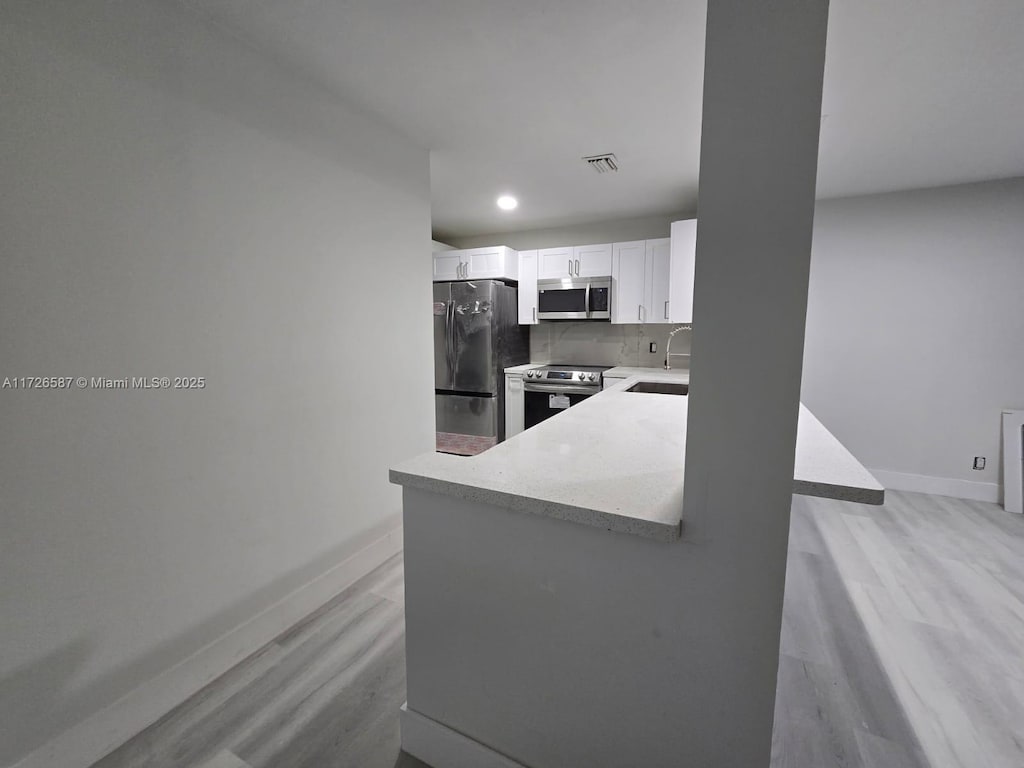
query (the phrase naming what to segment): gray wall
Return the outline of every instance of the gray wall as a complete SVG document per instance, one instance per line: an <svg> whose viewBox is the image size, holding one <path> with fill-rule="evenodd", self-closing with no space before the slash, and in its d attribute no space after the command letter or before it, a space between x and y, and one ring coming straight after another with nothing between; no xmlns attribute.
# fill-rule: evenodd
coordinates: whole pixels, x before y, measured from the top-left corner
<svg viewBox="0 0 1024 768"><path fill-rule="evenodd" d="M0 7L0 346L1 376L206 376L202 391L0 390L0 585L0 766L8 763L207 644L327 569L399 519L399 491L386 481L389 464L432 447L430 324L415 324L387 307L426 307L430 297L428 153L179 10L177 3L25 0ZM366 385L367 369L400 387Z"/></svg>
<svg viewBox="0 0 1024 768"><path fill-rule="evenodd" d="M1000 482L1000 410L1024 404L1024 179L1003 181L820 202L816 211L802 394L802 399L868 468L989 483ZM974 472L970 467L975 454L988 457L987 470Z"/></svg>

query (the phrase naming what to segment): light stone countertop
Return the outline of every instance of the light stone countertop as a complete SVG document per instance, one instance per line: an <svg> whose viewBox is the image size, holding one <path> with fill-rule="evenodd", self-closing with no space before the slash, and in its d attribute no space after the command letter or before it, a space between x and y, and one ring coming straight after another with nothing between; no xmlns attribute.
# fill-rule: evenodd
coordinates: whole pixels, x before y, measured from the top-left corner
<svg viewBox="0 0 1024 768"><path fill-rule="evenodd" d="M673 541L681 537L687 396L625 392L638 381L688 381L689 372L652 369L623 381L475 457L464 457L438 453L426 453L390 469L392 483L461 498L664 541ZM873 477L804 406L800 406L793 493L874 504L884 502L884 489Z"/></svg>
<svg viewBox="0 0 1024 768"><path fill-rule="evenodd" d="M620 379L628 377L640 375L645 377L653 374L662 374L673 377L683 376L688 381L689 373L689 369L683 366L677 367L667 370L662 367L639 367L617 366L604 372L604 376L611 378L616 378Z"/></svg>
<svg viewBox="0 0 1024 768"><path fill-rule="evenodd" d="M520 374L526 371L537 367L543 364L535 363L527 363L519 365L508 367L504 369L504 374Z"/></svg>

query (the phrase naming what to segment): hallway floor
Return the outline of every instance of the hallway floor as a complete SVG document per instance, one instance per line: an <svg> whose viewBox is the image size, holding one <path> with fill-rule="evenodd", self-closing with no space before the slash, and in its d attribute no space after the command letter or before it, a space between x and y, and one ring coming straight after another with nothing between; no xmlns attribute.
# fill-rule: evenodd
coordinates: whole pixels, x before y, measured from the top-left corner
<svg viewBox="0 0 1024 768"><path fill-rule="evenodd" d="M1020 768L1024 763L1024 577L1024 521L995 505L920 494L890 492L881 508L794 496L771 768ZM96 768L424 768L424 764L399 750L398 709L405 699L403 572L399 554L95 765Z"/></svg>

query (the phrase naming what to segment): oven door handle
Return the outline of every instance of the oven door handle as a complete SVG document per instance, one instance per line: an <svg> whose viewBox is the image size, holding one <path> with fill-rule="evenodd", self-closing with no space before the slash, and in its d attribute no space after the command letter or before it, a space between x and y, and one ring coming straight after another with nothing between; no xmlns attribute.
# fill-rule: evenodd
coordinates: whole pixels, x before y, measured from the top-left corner
<svg viewBox="0 0 1024 768"><path fill-rule="evenodd" d="M593 395L599 393L600 389L594 386L580 385L576 386L572 385L533 383L524 382L524 391L529 392L535 392L555 394L578 394Z"/></svg>

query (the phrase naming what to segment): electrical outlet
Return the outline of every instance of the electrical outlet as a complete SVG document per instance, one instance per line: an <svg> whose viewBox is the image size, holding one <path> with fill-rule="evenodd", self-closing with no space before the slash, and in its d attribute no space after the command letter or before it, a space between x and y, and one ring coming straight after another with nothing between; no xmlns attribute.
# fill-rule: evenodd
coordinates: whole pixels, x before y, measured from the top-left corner
<svg viewBox="0 0 1024 768"><path fill-rule="evenodd" d="M652 353L656 353L657 351L657 343L655 342L650 342L649 347L649 352Z"/></svg>
<svg viewBox="0 0 1024 768"><path fill-rule="evenodd" d="M974 457L973 470L984 470L986 465L986 457L979 456Z"/></svg>

